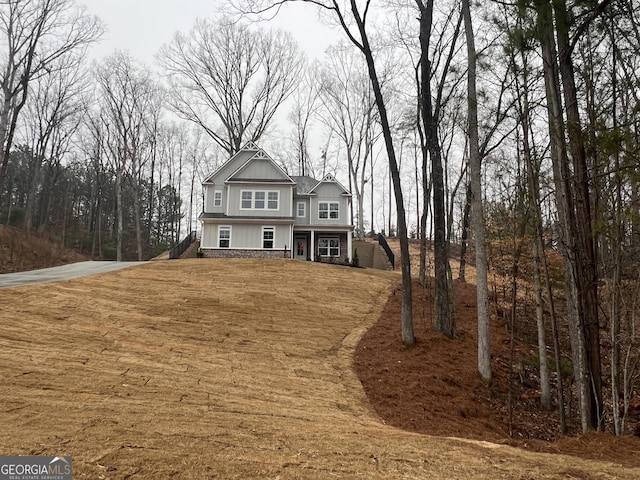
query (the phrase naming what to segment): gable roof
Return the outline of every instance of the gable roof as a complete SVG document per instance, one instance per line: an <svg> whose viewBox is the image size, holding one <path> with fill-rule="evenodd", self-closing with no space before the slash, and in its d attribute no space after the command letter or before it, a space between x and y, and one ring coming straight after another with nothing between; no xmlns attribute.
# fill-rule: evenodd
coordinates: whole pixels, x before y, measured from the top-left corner
<svg viewBox="0 0 640 480"><path fill-rule="evenodd" d="M308 193L311 194L316 193L315 190L323 183L335 183L341 191L342 189L341 195L346 196L352 196L348 189L346 189L332 174L327 174L323 179L319 181L310 189Z"/></svg>
<svg viewBox="0 0 640 480"><path fill-rule="evenodd" d="M255 143L250 141L245 144L241 149L224 162L204 179L203 184L213 183L213 178L219 176L223 172L236 163L243 164L258 151L260 150ZM227 176L223 175L223 180Z"/></svg>
<svg viewBox="0 0 640 480"><path fill-rule="evenodd" d="M221 183L240 181L257 181L295 183L283 168L278 165L267 153L253 142L249 141L238 151L212 173L208 175L202 183L204 184ZM274 178L267 179L263 178L240 178L241 173L246 171L254 161L263 161L269 163L270 167L275 171Z"/></svg>
<svg viewBox="0 0 640 480"><path fill-rule="evenodd" d="M225 182L250 181L259 181L278 182L295 183L282 167L275 162L265 151L259 148L249 159L230 175L225 180ZM257 161L263 161L268 163L277 173L276 178L262 178L240 177L244 172L249 169L252 164ZM253 142L249 142L254 146Z"/></svg>

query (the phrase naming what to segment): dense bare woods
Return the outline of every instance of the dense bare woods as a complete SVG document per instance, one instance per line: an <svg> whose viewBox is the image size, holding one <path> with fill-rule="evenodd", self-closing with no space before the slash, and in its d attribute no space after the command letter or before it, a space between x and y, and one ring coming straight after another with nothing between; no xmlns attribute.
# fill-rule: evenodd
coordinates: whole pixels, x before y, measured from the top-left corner
<svg viewBox="0 0 640 480"><path fill-rule="evenodd" d="M249 140L263 144L290 174L334 174L355 193L353 218L359 235L382 232L401 238L404 306L399 325L404 343L414 343L410 276L419 275L424 287L435 291L431 324L445 335L456 338L449 257L453 244L468 241L476 266L505 286L489 293L479 281L479 328L482 333L489 317L507 311L516 331L525 300L537 303L536 362L541 380L541 402L577 419L581 430L606 428L621 434L628 431L627 412L638 389L640 353L638 334L640 235L638 157L639 62L638 4L625 0L568 3L537 0L511 6L500 2L468 3L397 0L380 4L371 1L301 0L301 22L319 18L336 28L336 46L323 57L307 62L292 37L257 21L261 12L273 13L292 1L236 0L233 15L201 20L161 49L154 65L146 65L122 51L90 64L85 51L100 36L100 23L67 1L13 1L0 5L2 23L0 131L0 222L43 231L100 258L150 258L196 227L202 203L197 184L208 172ZM489 383L490 340L482 334L477 367ZM410 264L407 242L413 237L423 243L422 261ZM546 260L561 255L563 271L555 271ZM433 265L427 261L426 248L434 249ZM533 285L530 290L518 287L523 278Z"/></svg>

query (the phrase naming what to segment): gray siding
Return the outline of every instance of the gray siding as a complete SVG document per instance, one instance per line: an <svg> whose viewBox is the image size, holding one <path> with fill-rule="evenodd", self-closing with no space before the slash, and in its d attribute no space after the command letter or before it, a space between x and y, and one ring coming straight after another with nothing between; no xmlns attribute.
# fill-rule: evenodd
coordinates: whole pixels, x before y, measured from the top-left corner
<svg viewBox="0 0 640 480"><path fill-rule="evenodd" d="M289 217L293 214L292 209L292 192L293 186L289 185L251 184L234 184L229 187L229 204L227 208L227 214L231 216L260 217L266 216L277 217ZM279 199L278 210L260 209L241 209L241 197L242 191L275 191L279 192Z"/></svg>
<svg viewBox="0 0 640 480"><path fill-rule="evenodd" d="M267 220L263 225L259 224L254 225L238 224L228 224L222 223L218 224L206 223L203 226L201 244L201 248L205 249L210 248L218 248L218 225L231 226L231 241L230 248L235 249L262 249L263 245L263 227L274 227L274 244L273 249L283 250L285 246L289 249L291 248L291 233L289 225L270 225Z"/></svg>
<svg viewBox="0 0 640 480"><path fill-rule="evenodd" d="M342 192L337 185L333 183L325 182L316 189L317 196L311 199L310 212L310 222L315 225L340 226L351 225L348 198L340 195ZM336 202L339 204L339 219L319 219L319 203Z"/></svg>
<svg viewBox="0 0 640 480"><path fill-rule="evenodd" d="M222 184L210 185L204 185L205 202L204 211L208 213L224 213L225 211L227 199L227 187ZM215 194L216 190L222 192L222 203L220 207L215 207L214 202Z"/></svg>
<svg viewBox="0 0 640 480"><path fill-rule="evenodd" d="M249 151L241 151L221 166L219 170L215 172L215 176L211 180L211 182L219 185L223 185L225 180L233 173L249 160L253 156L257 153L254 149Z"/></svg>
<svg viewBox="0 0 640 480"><path fill-rule="evenodd" d="M277 168L276 170L270 160L264 159L254 159L252 162L235 176L234 175L234 180L240 180L244 179L251 180L259 179L272 180L288 180Z"/></svg>
<svg viewBox="0 0 640 480"><path fill-rule="evenodd" d="M309 217L310 219L310 202L309 198L294 198L293 207L294 223L300 225L310 225ZM299 202L305 204L305 217L298 217L298 211L297 206Z"/></svg>

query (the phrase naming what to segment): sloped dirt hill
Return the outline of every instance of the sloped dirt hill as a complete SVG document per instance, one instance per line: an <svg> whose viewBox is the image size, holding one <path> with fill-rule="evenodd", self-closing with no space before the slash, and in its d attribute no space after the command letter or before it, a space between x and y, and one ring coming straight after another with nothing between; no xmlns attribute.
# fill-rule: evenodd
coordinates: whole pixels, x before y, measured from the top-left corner
<svg viewBox="0 0 640 480"><path fill-rule="evenodd" d="M48 240L20 229L0 224L0 274L24 271L50 267L87 260L87 257Z"/></svg>
<svg viewBox="0 0 640 480"><path fill-rule="evenodd" d="M485 442L422 435L387 426L375 415L353 370L353 353L362 333L379 318L388 296L399 280L398 274L286 260L225 260L197 259L154 262L111 273L58 283L0 290L0 369L4 377L0 393L0 450L6 454L73 455L74 478L101 479L215 478L226 479L428 478L481 479L640 478L640 470L567 456L532 453Z"/></svg>

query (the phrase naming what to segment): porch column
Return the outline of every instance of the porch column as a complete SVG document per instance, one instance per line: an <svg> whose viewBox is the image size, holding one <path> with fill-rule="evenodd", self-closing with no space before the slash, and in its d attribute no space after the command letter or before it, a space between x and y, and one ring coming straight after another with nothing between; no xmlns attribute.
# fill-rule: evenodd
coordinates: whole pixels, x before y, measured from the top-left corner
<svg viewBox="0 0 640 480"><path fill-rule="evenodd" d="M352 247L352 234L351 232L347 232L347 242L348 260L350 264L352 261L352 254L353 256Z"/></svg>
<svg viewBox="0 0 640 480"><path fill-rule="evenodd" d="M290 258L293 259L294 257L294 245L295 241L293 224L291 224L290 227Z"/></svg>
<svg viewBox="0 0 640 480"><path fill-rule="evenodd" d="M311 229L310 240L310 251L309 249L310 257L311 261L315 261L316 257L315 248L315 231Z"/></svg>

